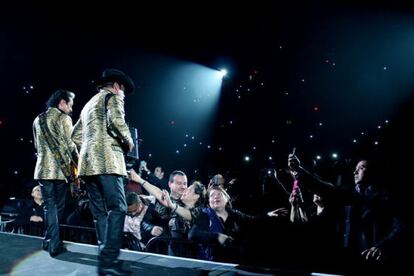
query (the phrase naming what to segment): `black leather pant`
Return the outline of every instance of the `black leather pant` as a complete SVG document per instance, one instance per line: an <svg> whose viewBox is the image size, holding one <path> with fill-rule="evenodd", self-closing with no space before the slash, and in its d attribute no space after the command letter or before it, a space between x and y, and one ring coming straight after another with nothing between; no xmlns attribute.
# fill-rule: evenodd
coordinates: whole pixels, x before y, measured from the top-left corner
<svg viewBox="0 0 414 276"><path fill-rule="evenodd" d="M45 243L48 244L48 248L49 252L55 252L61 246L61 242L59 228L59 222L62 218L65 205L65 199L69 184L62 180L38 180L39 184L41 188L42 195L44 202L45 220L46 230L45 239Z"/></svg>
<svg viewBox="0 0 414 276"><path fill-rule="evenodd" d="M98 175L96 176L81 177L86 182L85 186L89 196L91 211L96 221L95 224L98 242L100 251L98 258L101 267L108 265L117 259L122 245L123 230L125 217L127 210L123 182L123 177L116 175Z"/></svg>

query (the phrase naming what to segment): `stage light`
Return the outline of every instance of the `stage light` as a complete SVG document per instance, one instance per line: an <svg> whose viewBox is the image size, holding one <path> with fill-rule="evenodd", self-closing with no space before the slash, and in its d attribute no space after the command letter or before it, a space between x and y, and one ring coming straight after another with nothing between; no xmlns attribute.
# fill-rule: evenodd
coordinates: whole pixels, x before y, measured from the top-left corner
<svg viewBox="0 0 414 276"><path fill-rule="evenodd" d="M228 73L226 69L221 69L219 72L222 78L226 76L227 74Z"/></svg>
<svg viewBox="0 0 414 276"><path fill-rule="evenodd" d="M333 159L337 159L338 158L338 154L336 153L332 153L332 157Z"/></svg>
<svg viewBox="0 0 414 276"><path fill-rule="evenodd" d="M250 157L249 156L245 156L244 159L244 161L249 162L250 161Z"/></svg>
<svg viewBox="0 0 414 276"><path fill-rule="evenodd" d="M319 160L323 159L322 158L321 155L316 155L316 159Z"/></svg>

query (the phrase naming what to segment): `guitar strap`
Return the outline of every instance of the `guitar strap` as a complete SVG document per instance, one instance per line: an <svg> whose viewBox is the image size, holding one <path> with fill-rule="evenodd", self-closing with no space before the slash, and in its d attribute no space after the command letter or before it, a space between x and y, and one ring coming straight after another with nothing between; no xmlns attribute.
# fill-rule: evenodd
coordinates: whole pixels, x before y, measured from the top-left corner
<svg viewBox="0 0 414 276"><path fill-rule="evenodd" d="M43 113L39 115L39 124L42 131L44 135L46 142L46 143L53 154L63 173L65 177L67 182L73 182L75 178L70 168L70 164L66 163L64 158L63 155L59 149L58 144L55 139L51 134L47 125L47 121L46 119L47 115L45 111Z"/></svg>

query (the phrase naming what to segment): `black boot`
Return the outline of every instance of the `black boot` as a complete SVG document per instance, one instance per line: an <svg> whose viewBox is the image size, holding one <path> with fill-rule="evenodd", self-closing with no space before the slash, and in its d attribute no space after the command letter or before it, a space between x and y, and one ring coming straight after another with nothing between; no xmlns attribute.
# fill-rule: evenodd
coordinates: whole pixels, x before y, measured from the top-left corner
<svg viewBox="0 0 414 276"><path fill-rule="evenodd" d="M64 247L63 243L60 243L58 247L54 249L51 248L49 243L49 253L51 257L55 257L63 253L67 252L67 250L65 246Z"/></svg>
<svg viewBox="0 0 414 276"><path fill-rule="evenodd" d="M50 240L43 240L42 245L42 249L46 251L48 251L49 245Z"/></svg>

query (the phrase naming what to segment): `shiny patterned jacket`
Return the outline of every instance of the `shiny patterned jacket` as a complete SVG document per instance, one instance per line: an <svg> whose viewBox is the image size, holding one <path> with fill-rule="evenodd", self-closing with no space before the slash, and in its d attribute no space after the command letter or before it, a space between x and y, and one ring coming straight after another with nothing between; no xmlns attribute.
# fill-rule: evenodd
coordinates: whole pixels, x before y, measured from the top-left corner
<svg viewBox="0 0 414 276"><path fill-rule="evenodd" d="M71 139L71 134L73 127L72 120L70 116L61 111L58 108L52 107L46 111L46 120L49 131L51 135L58 145L59 150L64 159L64 163L70 166L70 161L73 160L76 162L78 157L78 152L75 144ZM34 175L34 180L66 180L61 167L46 141L45 137L39 122L39 114L36 118L33 123L34 144L37 151L37 160Z"/></svg>
<svg viewBox="0 0 414 276"><path fill-rule="evenodd" d="M111 95L107 103L107 110L105 113L105 100L107 95L111 93L110 91L103 89L90 99L81 112L80 118L74 127L72 134L72 138L80 150L79 162L78 163L79 176L87 176L107 174L114 174L123 176L127 176L123 150L122 150L120 139L128 143L132 143L132 138L128 127L125 121L124 102L123 97L116 95ZM116 131L121 137L115 138L108 133L108 127Z"/></svg>

